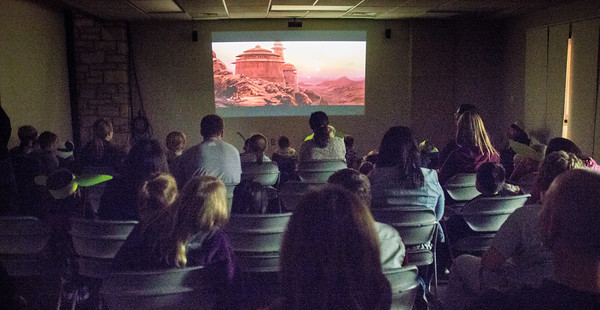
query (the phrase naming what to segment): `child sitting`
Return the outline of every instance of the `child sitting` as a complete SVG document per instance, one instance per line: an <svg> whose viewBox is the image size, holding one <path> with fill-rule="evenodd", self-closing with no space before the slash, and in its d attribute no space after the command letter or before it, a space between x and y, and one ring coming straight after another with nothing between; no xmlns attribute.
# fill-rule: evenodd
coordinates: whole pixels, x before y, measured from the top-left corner
<svg viewBox="0 0 600 310"><path fill-rule="evenodd" d="M519 187L511 184L505 183L505 177L506 175L505 170L501 164L489 162L481 165L476 174L476 189L482 194L477 197L511 196L522 194L522 193Z"/></svg>
<svg viewBox="0 0 600 310"><path fill-rule="evenodd" d="M167 135L166 139L167 157L167 161L170 169L173 164L176 158L182 154L186 144L186 137L184 133L177 131L173 131Z"/></svg>

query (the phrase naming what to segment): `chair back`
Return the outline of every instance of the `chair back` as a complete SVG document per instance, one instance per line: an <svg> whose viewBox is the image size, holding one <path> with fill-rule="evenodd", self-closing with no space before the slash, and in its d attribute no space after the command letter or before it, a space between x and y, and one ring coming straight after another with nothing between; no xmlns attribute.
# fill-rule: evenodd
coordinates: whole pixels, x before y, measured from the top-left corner
<svg viewBox="0 0 600 310"><path fill-rule="evenodd" d="M302 182L311 183L326 183L329 177L335 172L341 169L347 168L345 160L342 159L338 160L330 160L308 161L300 162L298 166L298 174Z"/></svg>
<svg viewBox="0 0 600 310"><path fill-rule="evenodd" d="M213 309L215 301L215 289L216 284L211 270L202 266L196 267L176 268L172 269L153 271L118 272L109 274L103 281L101 292L110 310L131 309Z"/></svg>
<svg viewBox="0 0 600 310"><path fill-rule="evenodd" d="M241 164L242 169L241 180L248 180L258 182L264 185L269 186L274 186L279 179L279 175L280 173L279 168L276 162L264 162L260 163L254 162L244 162Z"/></svg>
<svg viewBox="0 0 600 310"><path fill-rule="evenodd" d="M21 277L39 275L42 273L41 266L41 259L40 254L50 238L50 232L46 225L37 218L26 216L22 217L2 216L0 220L0 260L10 276L17 277Z"/></svg>
<svg viewBox="0 0 600 310"><path fill-rule="evenodd" d="M303 196L305 194L311 191L316 190L325 185L327 183L307 183L295 181L289 181L281 186L278 192L278 196L284 204L285 209L289 211L293 211L296 207L296 206Z"/></svg>
<svg viewBox="0 0 600 310"><path fill-rule="evenodd" d="M110 268L111 261L124 243L130 233L138 223L137 221L118 221L96 220L77 218L71 218L71 235L75 251L80 258L79 261L80 273L90 277L101 278L105 276Z"/></svg>
<svg viewBox="0 0 600 310"><path fill-rule="evenodd" d="M463 173L461 174L457 174L451 177L446 183L443 187L444 189L451 198L456 201L467 201L471 200L480 194L478 190L475 187L476 177L476 173Z"/></svg>
<svg viewBox="0 0 600 310"><path fill-rule="evenodd" d="M284 213L280 214L232 214L226 230L230 238L232 247L235 252L238 259L238 263L242 271L251 272L272 272L278 270L279 252L284 232L291 215L291 213Z"/></svg>
<svg viewBox="0 0 600 310"><path fill-rule="evenodd" d="M415 266L408 266L400 268L384 270L384 274L390 283L392 291L392 309L399 310L409 310L413 307L419 286L418 277L418 268Z"/></svg>
<svg viewBox="0 0 600 310"><path fill-rule="evenodd" d="M511 213L518 208L522 207L531 195L529 194L498 197L481 197L466 204L461 211L462 216L473 231L480 232L496 232L506 220Z"/></svg>

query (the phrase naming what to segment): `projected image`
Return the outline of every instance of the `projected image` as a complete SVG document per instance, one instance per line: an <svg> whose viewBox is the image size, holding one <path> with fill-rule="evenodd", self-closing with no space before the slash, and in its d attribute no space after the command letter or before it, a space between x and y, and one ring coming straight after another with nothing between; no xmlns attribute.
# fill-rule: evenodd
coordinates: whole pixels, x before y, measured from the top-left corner
<svg viewBox="0 0 600 310"><path fill-rule="evenodd" d="M215 103L217 109L232 107L265 107L364 106L365 90L365 65L366 41L262 41L258 42L212 42Z"/></svg>

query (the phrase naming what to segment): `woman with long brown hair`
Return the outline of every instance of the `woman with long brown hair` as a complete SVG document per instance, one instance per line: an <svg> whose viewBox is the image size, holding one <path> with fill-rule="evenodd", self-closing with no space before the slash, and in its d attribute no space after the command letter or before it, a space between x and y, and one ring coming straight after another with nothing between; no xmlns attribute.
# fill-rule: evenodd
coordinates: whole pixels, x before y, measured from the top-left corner
<svg viewBox="0 0 600 310"><path fill-rule="evenodd" d="M462 114L458 119L457 125L456 142L460 147L449 154L439 173L439 178L440 184L444 185L447 180L455 174L464 173L475 173L479 167L484 163L489 162L500 163L500 158L499 154L493 146L490 140L480 115L475 112L469 111Z"/></svg>

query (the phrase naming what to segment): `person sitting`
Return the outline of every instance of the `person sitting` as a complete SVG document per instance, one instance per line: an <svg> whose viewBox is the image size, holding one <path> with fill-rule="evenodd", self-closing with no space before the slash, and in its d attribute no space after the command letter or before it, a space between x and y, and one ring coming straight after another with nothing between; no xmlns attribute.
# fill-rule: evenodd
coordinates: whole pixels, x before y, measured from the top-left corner
<svg viewBox="0 0 600 310"><path fill-rule="evenodd" d="M280 275L283 298L270 306L269 309L390 309L392 292L389 283L382 271L378 241L373 219L367 206L355 195L341 186L330 184L319 190L305 195L294 210L284 234L280 255Z"/></svg>
<svg viewBox="0 0 600 310"><path fill-rule="evenodd" d="M457 125L456 142L460 147L450 153L441 168L439 174L439 182L443 185L453 176L460 173L475 173L481 165L487 162L491 162L500 163L500 156L491 143L481 117L477 113L471 112L464 112L458 119Z"/></svg>
<svg viewBox="0 0 600 310"><path fill-rule="evenodd" d="M406 251L405 246L400 236L395 228L387 224L375 222L375 229L379 240L381 259L381 264L383 269L393 269L402 267L404 263ZM330 176L327 183L340 185L356 194L359 199L366 205L370 207L371 203L371 189L368 177L354 169L349 168L339 170Z"/></svg>
<svg viewBox="0 0 600 310"><path fill-rule="evenodd" d="M375 168L369 174L373 198L373 207L386 206L386 192L391 189L398 192L400 196L416 196L414 201L406 201L412 204L421 205L434 210L438 221L442 217L444 210L445 197L442 189L437 179L437 173L433 170L420 167L419 153L410 128L402 126L394 126L389 129L382 138Z"/></svg>
<svg viewBox="0 0 600 310"><path fill-rule="evenodd" d="M38 175L49 176L53 172L59 168L59 161L55 153L56 153L58 144L58 136L50 131L43 131L38 138L40 149L31 152L31 157L36 161L37 167L39 167Z"/></svg>
<svg viewBox="0 0 600 310"><path fill-rule="evenodd" d="M439 164L443 164L450 154L454 151L460 148L460 146L457 142L456 139L452 139L442 150L439 154ZM474 105L470 104L461 104L454 113L454 121L457 131L458 127L458 121L461 115L466 112L478 113L477 109Z"/></svg>
<svg viewBox="0 0 600 310"><path fill-rule="evenodd" d="M166 138L167 157L167 161L170 168L174 167L175 161L178 157L182 155L184 149L186 144L186 136L183 132L177 131L173 131L168 134Z"/></svg>
<svg viewBox="0 0 600 310"><path fill-rule="evenodd" d="M477 171L476 176L476 188L481 194L477 197L511 196L522 194L522 193L519 187L505 182L506 173L505 170L501 164L488 162L481 165Z"/></svg>
<svg viewBox="0 0 600 310"><path fill-rule="evenodd" d="M345 157L348 168L352 168L357 169L359 164L357 160L357 155L356 150L354 144L354 138L352 135L346 134L343 139L345 146L346 150L346 154Z"/></svg>
<svg viewBox="0 0 600 310"><path fill-rule="evenodd" d="M231 212L239 214L262 214L281 213L284 211L279 203L276 190L274 188L262 185L258 182L247 180L243 180L234 188L233 195Z"/></svg>
<svg viewBox="0 0 600 310"><path fill-rule="evenodd" d="M218 177L227 184L239 184L241 176L241 164L239 151L232 145L223 140L224 128L224 124L223 120L220 116L213 114L209 114L202 118L200 125L203 141L183 152L172 172L179 186L183 186L195 175L208 175Z"/></svg>
<svg viewBox="0 0 600 310"><path fill-rule="evenodd" d="M538 218L542 208L540 201L535 204L529 205L516 209L507 219L496 234L491 242L490 248L480 257L465 254L456 258L450 270L450 279L447 292L447 300L446 305L448 309L462 309L490 289L505 292L509 290L518 290L526 286L538 287L544 278L552 276L552 267L550 254L542 244L539 234ZM581 168L581 162L575 155L559 151L551 154L542 161L537 182L543 193L546 192L555 178L566 171Z"/></svg>
<svg viewBox="0 0 600 310"><path fill-rule="evenodd" d="M37 142L38 134L37 130L33 126L25 125L18 128L18 136L20 141L19 145L11 149L10 152L11 156L25 156L30 154L34 150L38 148Z"/></svg>
<svg viewBox="0 0 600 310"><path fill-rule="evenodd" d="M240 155L241 162L255 162L260 163L265 162L269 162L272 160L265 155L265 151L267 147L267 140L265 136L261 134L254 134L246 140L245 147L245 152Z"/></svg>
<svg viewBox="0 0 600 310"><path fill-rule="evenodd" d="M570 140L565 138L558 137L550 140L546 148L546 154L561 150L567 152L575 154L578 158L582 160L584 166L593 170L600 172L600 165L597 164L593 158L583 154L583 153L575 143Z"/></svg>
<svg viewBox="0 0 600 310"><path fill-rule="evenodd" d="M98 218L105 220L140 220L137 208L138 204L138 195L143 184L154 173L169 173L166 157L158 141L153 139L141 139L132 148L125 161L123 174L108 182L104 191L101 197L98 212Z"/></svg>
<svg viewBox="0 0 600 310"><path fill-rule="evenodd" d="M123 151L121 150L111 142L114 134L112 123L108 120L102 118L95 121L92 127L93 133L93 137L91 141L86 144L81 153L81 164L85 167L101 167L104 169L109 169L105 172L111 173L119 169L125 156Z"/></svg>
<svg viewBox="0 0 600 310"><path fill-rule="evenodd" d="M278 148L273 153L271 158L278 164L280 172L280 184L285 184L289 180L293 180L297 179L296 172L297 167L298 157L296 150L290 146L290 142L288 136L280 136L278 140Z"/></svg>
<svg viewBox="0 0 600 310"><path fill-rule="evenodd" d="M141 229L131 233L114 258L113 266L117 270L158 270L168 268L178 268L198 266L205 266L213 270L211 280L218 284L219 290L220 302L226 302L225 298L234 275L235 265L233 254L229 238L223 229L229 218L229 213L227 205L226 188L223 182L216 177L208 176L195 176L181 190L175 203L170 207L163 208L157 215L157 219L149 223L145 229Z"/></svg>
<svg viewBox="0 0 600 310"><path fill-rule="evenodd" d="M481 297L474 305L472 309L527 309L536 310L551 309L556 310L579 309L600 309L600 249L600 197L597 190L600 186L600 173L589 169L576 169L559 174L543 194L543 205L539 218L539 233L544 246L550 250L553 268L553 279L544 279L538 288L526 288L505 294L494 292Z"/></svg>
<svg viewBox="0 0 600 310"><path fill-rule="evenodd" d="M336 159L345 160L345 146L342 139L338 137L331 137L328 129L329 121L328 117L323 111L318 111L312 113L309 119L309 124L314 133L314 137L311 139L303 142L299 151L299 162L321 160L331 160Z"/></svg>
<svg viewBox="0 0 600 310"><path fill-rule="evenodd" d="M166 209L172 206L176 199L178 194L178 189L176 181L173 176L167 173L156 173L148 178L141 187L138 199L138 211L141 227L148 226L152 219L158 218L158 215L162 213L162 210Z"/></svg>

